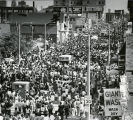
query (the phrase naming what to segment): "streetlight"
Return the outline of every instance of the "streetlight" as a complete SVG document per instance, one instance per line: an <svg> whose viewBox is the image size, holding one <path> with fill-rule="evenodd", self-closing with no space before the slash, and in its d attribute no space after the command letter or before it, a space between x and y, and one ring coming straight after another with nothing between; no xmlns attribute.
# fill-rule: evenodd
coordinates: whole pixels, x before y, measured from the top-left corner
<svg viewBox="0 0 133 120"><path fill-rule="evenodd" d="M30 22L31 28L31 38L33 41L34 37L34 28L32 22Z"/></svg>
<svg viewBox="0 0 133 120"><path fill-rule="evenodd" d="M109 48L108 53L108 65L110 65L110 24L109 26L109 39L108 44Z"/></svg>
<svg viewBox="0 0 133 120"><path fill-rule="evenodd" d="M88 53L87 66L87 91L88 99L90 99L90 34L89 32L88 39ZM88 108L89 106L88 113L88 118L86 119L90 120L90 102L89 104ZM89 102L89 101L88 100L88 102Z"/></svg>
<svg viewBox="0 0 133 120"><path fill-rule="evenodd" d="M46 36L47 32L46 34L46 27L47 27L45 23L44 27L45 25L45 37L44 35L45 39L44 37L45 43L45 47L44 48L46 52L46 38L47 40Z"/></svg>
<svg viewBox="0 0 133 120"><path fill-rule="evenodd" d="M21 33L21 26L22 25L18 24L18 28L19 36L19 66L20 64L20 45Z"/></svg>
<svg viewBox="0 0 133 120"><path fill-rule="evenodd" d="M91 58L90 51L90 47L91 33L91 29L90 31L92 24L92 22L90 18L89 20L88 28L89 30L89 34L87 35L88 39L88 53L87 57L88 55L87 62L87 94L88 108L88 113L87 120L90 120L90 105L92 102L90 92L90 56Z"/></svg>
<svg viewBox="0 0 133 120"><path fill-rule="evenodd" d="M18 27L19 39L19 64L20 66L20 62L21 56L20 55L21 43L21 25L24 25L25 23L25 25L29 23L32 25L32 32L31 30L32 34L32 41L33 39L33 27L32 22L25 22L21 24L19 22Z"/></svg>

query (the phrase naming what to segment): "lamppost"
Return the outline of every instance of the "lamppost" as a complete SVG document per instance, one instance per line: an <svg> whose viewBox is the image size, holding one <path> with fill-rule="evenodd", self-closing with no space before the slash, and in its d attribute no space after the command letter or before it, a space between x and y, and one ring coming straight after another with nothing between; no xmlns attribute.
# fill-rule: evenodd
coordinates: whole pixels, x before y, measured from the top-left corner
<svg viewBox="0 0 133 120"><path fill-rule="evenodd" d="M111 54L110 42L110 24L108 28L109 28L109 34L108 47L109 47L108 50L108 67L110 64L110 54L111 56L110 52Z"/></svg>
<svg viewBox="0 0 133 120"><path fill-rule="evenodd" d="M19 22L18 27L19 40L19 63L20 65L21 54L20 56L21 44L21 25L25 25L30 23L30 24L32 28L31 32L32 36L31 35L33 41L33 33L34 35L33 31L33 27L32 22L25 22L21 24Z"/></svg>
<svg viewBox="0 0 133 120"><path fill-rule="evenodd" d="M47 40L46 36L47 32L46 31L47 24L44 24L45 30L45 34L44 35L45 39L44 37L45 44L44 48L46 52L46 38Z"/></svg>
<svg viewBox="0 0 133 120"><path fill-rule="evenodd" d="M91 19L89 19L88 30L89 28L89 34L87 35L88 39L88 53L87 57L88 55L87 62L87 98L88 103L87 106L88 104L87 112L88 110L87 120L90 120L90 105L92 102L90 92L90 61L91 53L90 55L91 50L90 52L90 47L91 33L91 25L92 27Z"/></svg>
<svg viewBox="0 0 133 120"><path fill-rule="evenodd" d="M30 22L31 28L31 38L33 41L34 37L34 28L32 22Z"/></svg>
<svg viewBox="0 0 133 120"><path fill-rule="evenodd" d="M87 66L87 92L89 105L88 108L89 108L88 111L88 118L86 119L90 120L90 107L91 101L89 101L90 99L90 34L89 32L88 39L88 53Z"/></svg>
<svg viewBox="0 0 133 120"><path fill-rule="evenodd" d="M21 42L20 44L21 34L21 26L22 25L18 24L18 28L19 36L19 66L20 64L20 46Z"/></svg>

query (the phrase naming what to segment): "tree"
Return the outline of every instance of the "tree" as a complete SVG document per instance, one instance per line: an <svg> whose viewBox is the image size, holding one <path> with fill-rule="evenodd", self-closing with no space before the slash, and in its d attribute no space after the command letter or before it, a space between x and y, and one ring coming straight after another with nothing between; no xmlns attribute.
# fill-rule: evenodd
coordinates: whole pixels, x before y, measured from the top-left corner
<svg viewBox="0 0 133 120"><path fill-rule="evenodd" d="M1 41L0 47L0 51L1 55L3 58L10 57L13 55L15 57L19 56L18 55L19 46L18 48L19 45L19 41L18 41L19 39L17 35L14 35L10 34L12 35L6 34L4 34L4 35L0 37L0 43ZM21 38L20 44L21 42L20 46L21 44L20 48L22 54L23 51L23 53L27 52L32 48L33 44L33 42L29 39Z"/></svg>

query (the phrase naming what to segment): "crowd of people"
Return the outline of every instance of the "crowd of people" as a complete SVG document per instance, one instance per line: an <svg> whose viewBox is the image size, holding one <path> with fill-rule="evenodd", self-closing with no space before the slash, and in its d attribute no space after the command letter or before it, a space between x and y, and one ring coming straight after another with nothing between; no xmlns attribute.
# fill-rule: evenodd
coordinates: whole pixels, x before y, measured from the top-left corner
<svg viewBox="0 0 133 120"><path fill-rule="evenodd" d="M0 71L0 94L1 112L2 116L7 119L14 120L27 120L31 119L36 118L36 120L40 119L53 120L60 120L66 119L71 116L72 117L86 117L86 110L85 110L87 90L86 86L87 80L87 53L88 49L87 42L87 38L81 34L77 37L73 37L73 39L70 39L61 45L57 45L49 46L49 50L48 48L47 51L41 50L33 50L26 54L21 54L21 59L18 65L15 61L9 62L3 60L1 64ZM103 91L104 88L119 87L119 76L115 76L113 79L106 74L106 66L108 58L108 44L103 44L101 39L99 44L98 40L91 40L91 95L92 97L91 114L100 116L104 116L104 98ZM71 62L69 61L63 62L59 61L59 55L72 55L73 57ZM29 89L27 91L22 84L17 86L18 87L13 87L13 83L17 81L26 82L30 83ZM111 53L113 54L116 52L112 50Z"/></svg>

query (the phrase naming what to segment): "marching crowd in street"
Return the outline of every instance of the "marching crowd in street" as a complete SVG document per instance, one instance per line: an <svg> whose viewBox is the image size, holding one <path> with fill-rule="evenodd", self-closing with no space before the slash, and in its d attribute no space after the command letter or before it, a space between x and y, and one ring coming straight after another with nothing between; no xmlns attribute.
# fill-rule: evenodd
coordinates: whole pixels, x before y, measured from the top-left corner
<svg viewBox="0 0 133 120"><path fill-rule="evenodd" d="M88 51L87 40L85 36L79 35L78 38L68 40L68 41L61 45L63 46L55 45L54 47L50 47L46 52L42 50L38 51L33 50L26 54L21 54L21 60L19 65L14 62L8 62L4 60L2 61L0 69L0 90L1 116L8 120L41 120L60 120L66 119L71 116L72 118L77 116L81 117L85 117L86 115L85 107L86 101L85 97L87 93L86 88L87 78L87 49ZM119 76L115 76L112 80L106 73L106 66L108 55L108 45L100 44L95 40L92 40L91 47L91 95L92 97L91 114L100 116L104 116L104 99L103 90L104 88L119 87ZM30 89L23 91L25 95L24 99L20 94L23 86L18 86L18 91L12 87L12 83L16 81L21 81L25 82L26 81L30 82ZM59 55L72 55L73 57L72 62L59 62ZM116 51L111 51L112 55Z"/></svg>

